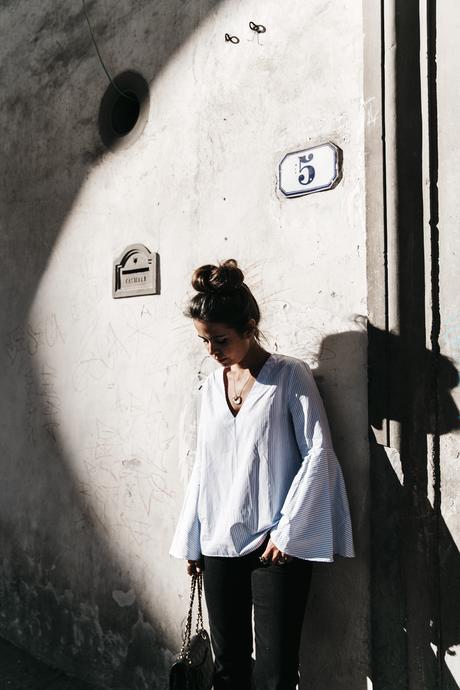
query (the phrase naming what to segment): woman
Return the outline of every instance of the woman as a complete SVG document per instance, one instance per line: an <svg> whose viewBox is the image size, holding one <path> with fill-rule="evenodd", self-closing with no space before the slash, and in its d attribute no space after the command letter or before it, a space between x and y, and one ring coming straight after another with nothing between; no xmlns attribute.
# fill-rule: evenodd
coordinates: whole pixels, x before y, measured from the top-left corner
<svg viewBox="0 0 460 690"><path fill-rule="evenodd" d="M295 690L298 680L298 653L304 612L310 583L312 561L332 561L334 554L354 556L349 510L342 474L333 449L322 402L308 366L299 359L265 351L259 340L260 310L235 260L228 260L217 266L207 265L196 269L191 282L196 292L186 311L211 357L221 364L203 384L196 459L169 554L188 560L188 574L202 572L215 664L214 690ZM254 611L255 657L253 661L252 607Z"/></svg>

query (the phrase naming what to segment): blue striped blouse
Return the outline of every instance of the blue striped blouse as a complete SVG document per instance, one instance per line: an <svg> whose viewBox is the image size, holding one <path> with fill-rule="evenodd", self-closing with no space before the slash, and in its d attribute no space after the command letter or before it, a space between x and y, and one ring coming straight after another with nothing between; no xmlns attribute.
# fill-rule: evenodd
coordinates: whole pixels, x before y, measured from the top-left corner
<svg viewBox="0 0 460 690"><path fill-rule="evenodd" d="M352 531L347 497L342 473L332 446L328 424L321 398L309 367L302 360L274 353L265 362L237 415L233 415L227 403L222 368L215 370L203 384L196 457L170 551L173 557L197 560L200 555L238 557L255 550L269 532L272 540L280 550L298 558L316 561L332 561L335 554L350 557L354 556Z"/></svg>

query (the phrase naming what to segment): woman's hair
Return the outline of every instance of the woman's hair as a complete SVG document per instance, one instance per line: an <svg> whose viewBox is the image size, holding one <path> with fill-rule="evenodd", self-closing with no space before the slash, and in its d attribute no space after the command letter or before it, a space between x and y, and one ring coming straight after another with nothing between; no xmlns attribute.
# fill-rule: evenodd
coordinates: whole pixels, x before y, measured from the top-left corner
<svg viewBox="0 0 460 690"><path fill-rule="evenodd" d="M254 336L258 340L260 335L258 327L260 319L260 311L257 303L252 293L244 281L244 276L237 263L233 258L215 265L203 265L195 270L192 277L192 286L197 292L190 300L185 312L186 317L206 322L222 323L234 329L241 335L248 329L248 322L254 318L255 324Z"/></svg>

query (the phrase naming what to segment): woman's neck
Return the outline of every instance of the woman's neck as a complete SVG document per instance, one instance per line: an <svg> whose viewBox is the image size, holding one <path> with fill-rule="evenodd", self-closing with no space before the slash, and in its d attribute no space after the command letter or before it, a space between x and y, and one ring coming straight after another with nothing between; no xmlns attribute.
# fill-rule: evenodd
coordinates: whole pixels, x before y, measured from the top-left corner
<svg viewBox="0 0 460 690"><path fill-rule="evenodd" d="M249 349L244 359L237 363L233 364L230 368L233 374L238 375L245 371L249 370L254 377L256 375L270 355L264 348L255 341L254 343Z"/></svg>

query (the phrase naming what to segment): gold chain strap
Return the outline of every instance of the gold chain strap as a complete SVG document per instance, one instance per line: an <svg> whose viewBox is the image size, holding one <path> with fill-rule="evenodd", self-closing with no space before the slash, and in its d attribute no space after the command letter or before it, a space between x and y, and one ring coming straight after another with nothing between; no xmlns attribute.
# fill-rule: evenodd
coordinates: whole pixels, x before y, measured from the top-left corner
<svg viewBox="0 0 460 690"><path fill-rule="evenodd" d="M202 576L201 571L197 576L198 604L198 609L196 625L196 635L204 628L203 622L202 603Z"/></svg>
<svg viewBox="0 0 460 690"><path fill-rule="evenodd" d="M191 586L189 607L183 641L179 656L187 658L185 650L189 643L191 636L193 612L193 607L196 589L198 593L198 603L197 605L198 609L196 625L196 634L199 634L203 629L202 596L202 573L197 574L195 572L191 577Z"/></svg>

